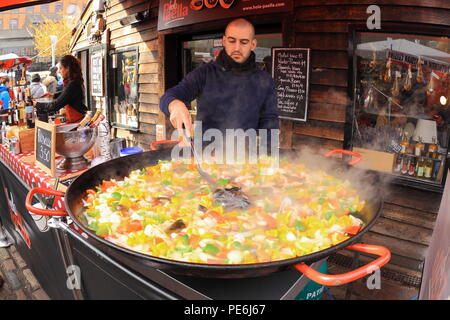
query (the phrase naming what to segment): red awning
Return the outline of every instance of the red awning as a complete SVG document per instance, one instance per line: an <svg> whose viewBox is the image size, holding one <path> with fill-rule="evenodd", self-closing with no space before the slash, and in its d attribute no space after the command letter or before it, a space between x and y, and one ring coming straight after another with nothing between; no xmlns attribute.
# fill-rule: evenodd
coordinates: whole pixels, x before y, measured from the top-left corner
<svg viewBox="0 0 450 320"><path fill-rule="evenodd" d="M33 61L28 57L20 57L15 54L7 54L5 55L1 55L0 58L0 70L7 70L19 65L29 66Z"/></svg>
<svg viewBox="0 0 450 320"><path fill-rule="evenodd" d="M4 11L23 7L37 5L54 2L59 0L1 0L0 3L0 11Z"/></svg>

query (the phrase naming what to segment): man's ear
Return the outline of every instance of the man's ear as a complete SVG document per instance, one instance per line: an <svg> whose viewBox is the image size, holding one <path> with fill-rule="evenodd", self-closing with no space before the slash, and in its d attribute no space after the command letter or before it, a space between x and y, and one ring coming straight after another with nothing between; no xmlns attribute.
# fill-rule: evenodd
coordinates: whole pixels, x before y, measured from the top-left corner
<svg viewBox="0 0 450 320"><path fill-rule="evenodd" d="M251 50L254 50L256 48L257 44L257 39L253 39L252 42Z"/></svg>

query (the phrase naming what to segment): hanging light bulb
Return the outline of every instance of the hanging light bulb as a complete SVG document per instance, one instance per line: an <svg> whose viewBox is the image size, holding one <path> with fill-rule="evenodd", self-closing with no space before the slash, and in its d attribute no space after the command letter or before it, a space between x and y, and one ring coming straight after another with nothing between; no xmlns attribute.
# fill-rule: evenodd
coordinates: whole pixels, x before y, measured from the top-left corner
<svg viewBox="0 0 450 320"><path fill-rule="evenodd" d="M446 81L444 82L443 89L444 87L443 91L442 96L441 94L439 101L440 99L440 104L443 106L447 106L450 101L449 100L450 89L449 85L449 81L447 77L446 76Z"/></svg>
<svg viewBox="0 0 450 320"><path fill-rule="evenodd" d="M427 87L427 95L431 95L435 93L436 79L439 79L439 76L435 73L432 71L430 76L430 80Z"/></svg>
<svg viewBox="0 0 450 320"><path fill-rule="evenodd" d="M409 65L407 74L405 80L404 85L403 87L405 91L410 91L412 88L412 67L413 66Z"/></svg>

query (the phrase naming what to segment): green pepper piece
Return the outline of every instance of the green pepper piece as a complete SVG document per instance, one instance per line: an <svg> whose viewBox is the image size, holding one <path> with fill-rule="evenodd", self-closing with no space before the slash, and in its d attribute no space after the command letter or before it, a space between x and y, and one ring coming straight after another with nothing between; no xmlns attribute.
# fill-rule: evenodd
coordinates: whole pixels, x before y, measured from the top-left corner
<svg viewBox="0 0 450 320"><path fill-rule="evenodd" d="M189 236L186 234L181 237L184 244L187 245L189 244Z"/></svg>
<svg viewBox="0 0 450 320"><path fill-rule="evenodd" d="M188 192L187 199L193 199L195 197L194 192L190 192L189 194Z"/></svg>
<svg viewBox="0 0 450 320"><path fill-rule="evenodd" d="M96 187L97 193L99 193L99 194L103 192L101 188L97 186Z"/></svg>
<svg viewBox="0 0 450 320"><path fill-rule="evenodd" d="M225 179L221 179L217 181L218 184L222 186L227 185L229 182L229 180Z"/></svg>
<svg viewBox="0 0 450 320"><path fill-rule="evenodd" d="M118 200L121 200L122 196L123 195L118 192L113 192L111 195L112 197Z"/></svg>
<svg viewBox="0 0 450 320"><path fill-rule="evenodd" d="M99 223L98 229L96 231L96 235L100 236L111 233L110 232L110 224L108 223L101 223L100 225Z"/></svg>
<svg viewBox="0 0 450 320"><path fill-rule="evenodd" d="M332 211L328 212L327 212L325 216L326 221L327 220L331 219L332 216L337 214L334 212L330 212Z"/></svg>
<svg viewBox="0 0 450 320"><path fill-rule="evenodd" d="M215 255L220 251L219 248L211 244L207 244L207 245L203 247L203 251L208 254Z"/></svg>
<svg viewBox="0 0 450 320"><path fill-rule="evenodd" d="M165 180L161 182L162 187L163 186L167 186L172 184L172 182L168 180Z"/></svg>
<svg viewBox="0 0 450 320"><path fill-rule="evenodd" d="M94 221L90 223L88 227L91 230L95 232L98 230L98 222L96 221Z"/></svg>
<svg viewBox="0 0 450 320"><path fill-rule="evenodd" d="M301 222L297 220L294 225L296 230L300 231L304 231L306 230L306 226Z"/></svg>
<svg viewBox="0 0 450 320"><path fill-rule="evenodd" d="M177 246L175 249L175 251L182 253L186 253L191 252L193 251L193 247L191 246L185 246L187 247L181 246Z"/></svg>
<svg viewBox="0 0 450 320"><path fill-rule="evenodd" d="M87 215L90 217L94 217L94 218L98 216L100 214L99 210L95 210L93 211L86 211Z"/></svg>
<svg viewBox="0 0 450 320"><path fill-rule="evenodd" d="M235 249L240 250L244 249L243 248L242 244L238 241L236 241L232 243L232 247Z"/></svg>

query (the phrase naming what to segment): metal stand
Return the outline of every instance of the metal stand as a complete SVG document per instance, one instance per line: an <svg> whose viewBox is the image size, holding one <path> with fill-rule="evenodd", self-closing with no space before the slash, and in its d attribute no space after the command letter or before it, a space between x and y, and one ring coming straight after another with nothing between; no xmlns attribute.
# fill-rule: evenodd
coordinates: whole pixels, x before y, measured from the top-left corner
<svg viewBox="0 0 450 320"><path fill-rule="evenodd" d="M353 259L352 263L351 270L354 270L359 267L359 262L360 252L354 251L353 250L354 256L353 254ZM350 300L352 293L353 282L349 282L351 283L348 283L346 289L345 300Z"/></svg>

